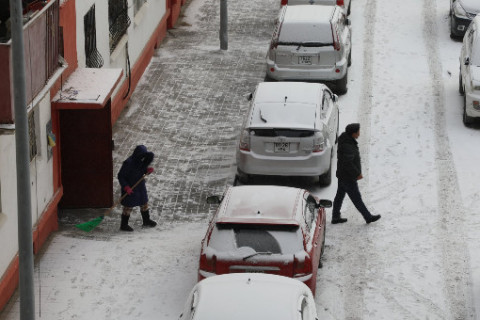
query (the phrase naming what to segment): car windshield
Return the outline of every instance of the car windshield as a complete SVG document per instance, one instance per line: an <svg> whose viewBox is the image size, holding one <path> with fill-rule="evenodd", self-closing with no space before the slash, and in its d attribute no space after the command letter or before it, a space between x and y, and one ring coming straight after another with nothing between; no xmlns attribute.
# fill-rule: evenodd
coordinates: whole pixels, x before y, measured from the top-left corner
<svg viewBox="0 0 480 320"><path fill-rule="evenodd" d="M302 234L298 226L270 225L231 224L217 224L214 229L210 238L209 247L220 252L234 252L243 247L247 247L252 249L256 252L262 254L293 254L299 251L303 250L303 239Z"/></svg>

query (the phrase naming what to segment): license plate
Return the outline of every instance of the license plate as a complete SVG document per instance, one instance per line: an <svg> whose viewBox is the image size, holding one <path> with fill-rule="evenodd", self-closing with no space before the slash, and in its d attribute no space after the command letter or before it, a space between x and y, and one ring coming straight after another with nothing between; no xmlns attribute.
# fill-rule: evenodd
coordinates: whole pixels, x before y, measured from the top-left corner
<svg viewBox="0 0 480 320"><path fill-rule="evenodd" d="M280 142L282 143L274 143L274 151L277 153L288 153L290 150L290 143Z"/></svg>
<svg viewBox="0 0 480 320"><path fill-rule="evenodd" d="M299 64L308 64L308 65L312 64L311 57L312 56L299 56Z"/></svg>

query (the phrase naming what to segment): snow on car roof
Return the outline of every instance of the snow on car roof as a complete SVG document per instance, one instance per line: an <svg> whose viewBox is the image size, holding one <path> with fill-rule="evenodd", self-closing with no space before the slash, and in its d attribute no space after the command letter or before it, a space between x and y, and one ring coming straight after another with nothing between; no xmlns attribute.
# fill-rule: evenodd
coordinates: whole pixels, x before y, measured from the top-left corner
<svg viewBox="0 0 480 320"><path fill-rule="evenodd" d="M310 42L333 43L330 21L335 8L335 6L306 5L296 5L294 6L287 6L279 37L279 42Z"/></svg>
<svg viewBox="0 0 480 320"><path fill-rule="evenodd" d="M266 224L295 225L299 225L299 217L296 217L297 213L297 207L302 193L302 189L290 187L276 186L238 186L229 188L226 194L219 209L217 223L243 223Z"/></svg>
<svg viewBox="0 0 480 320"><path fill-rule="evenodd" d="M287 127L293 129L314 129L316 105L321 98L322 84L314 83L292 82L280 82L268 83L260 83L257 87L255 95L254 105L248 126L251 128L282 128Z"/></svg>
<svg viewBox="0 0 480 320"><path fill-rule="evenodd" d="M232 274L220 275L203 280L196 285L196 289L198 293L198 303L195 312L194 320L207 320L228 319L232 320L249 319L273 319L280 320L295 319L298 313L297 309L298 297L308 294L308 287L298 280L280 276L265 274L258 274L238 273Z"/></svg>

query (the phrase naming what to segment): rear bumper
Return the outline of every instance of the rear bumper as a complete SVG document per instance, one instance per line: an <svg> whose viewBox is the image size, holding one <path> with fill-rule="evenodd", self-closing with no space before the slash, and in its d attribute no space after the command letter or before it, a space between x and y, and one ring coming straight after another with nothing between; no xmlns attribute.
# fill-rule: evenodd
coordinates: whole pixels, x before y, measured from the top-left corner
<svg viewBox="0 0 480 320"><path fill-rule="evenodd" d="M330 167L332 148L328 148L323 151L316 153L311 153L310 155L302 157L275 157L258 155L250 151L239 150L237 153L237 163L239 174L256 175L296 176L316 176L324 174Z"/></svg>
<svg viewBox="0 0 480 320"><path fill-rule="evenodd" d="M343 78L347 72L347 59L343 59L338 63L334 66L330 67L319 68L315 68L315 66L311 66L311 68L306 68L302 66L279 67L274 61L267 59L267 67L266 72L267 76L273 79L278 80L313 80L334 81L339 80ZM339 68L339 73L334 71Z"/></svg>

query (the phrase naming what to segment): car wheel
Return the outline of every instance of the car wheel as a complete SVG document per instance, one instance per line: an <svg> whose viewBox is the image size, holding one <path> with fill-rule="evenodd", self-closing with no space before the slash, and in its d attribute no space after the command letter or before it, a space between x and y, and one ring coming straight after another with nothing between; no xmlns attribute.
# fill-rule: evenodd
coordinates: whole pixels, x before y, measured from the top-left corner
<svg viewBox="0 0 480 320"><path fill-rule="evenodd" d="M348 64L347 64L349 68L351 66L352 62L352 53L351 51L353 50L350 50L348 58Z"/></svg>
<svg viewBox="0 0 480 320"><path fill-rule="evenodd" d="M250 176L247 174L238 174L235 179L237 182L238 184L238 181L242 183L243 184L248 184L248 183L250 180Z"/></svg>
<svg viewBox="0 0 480 320"><path fill-rule="evenodd" d="M464 90L462 78L461 69L460 67L459 76L459 93L462 95L464 95L465 91Z"/></svg>
<svg viewBox="0 0 480 320"><path fill-rule="evenodd" d="M347 89L348 76L348 72L346 72L344 77L341 79L336 81L335 84L336 90L339 95L347 93L348 87Z"/></svg>
<svg viewBox="0 0 480 320"><path fill-rule="evenodd" d="M473 117L468 116L466 112L466 98L464 98L464 104L463 117L463 121L465 125L465 126L469 126L473 121Z"/></svg>
<svg viewBox="0 0 480 320"><path fill-rule="evenodd" d="M350 3L347 11L347 15L350 15L351 13L351 1Z"/></svg>
<svg viewBox="0 0 480 320"><path fill-rule="evenodd" d="M331 184L332 178L331 172L332 166L332 159L333 153L330 160L330 165L328 171L323 174L319 176L319 185L322 186L328 186Z"/></svg>

